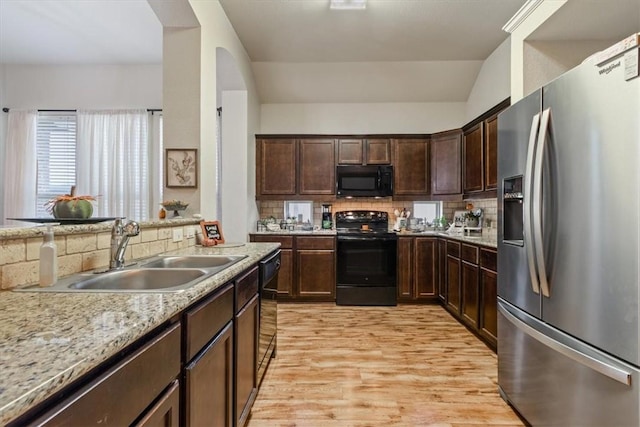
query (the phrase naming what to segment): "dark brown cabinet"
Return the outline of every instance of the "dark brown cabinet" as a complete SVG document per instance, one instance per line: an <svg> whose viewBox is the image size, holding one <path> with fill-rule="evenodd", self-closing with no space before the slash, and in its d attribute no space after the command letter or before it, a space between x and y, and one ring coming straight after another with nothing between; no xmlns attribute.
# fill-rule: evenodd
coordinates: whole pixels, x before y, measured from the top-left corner
<svg viewBox="0 0 640 427"><path fill-rule="evenodd" d="M311 138L307 139L283 138L258 138L256 142L256 198L261 199L293 199L311 196L333 195L335 191L335 157L334 140L327 138Z"/></svg>
<svg viewBox="0 0 640 427"><path fill-rule="evenodd" d="M173 392L178 385L177 379L180 372L180 350L181 332L180 323L176 323L157 334L141 347L78 390L49 409L35 420L28 421L19 419L8 425L40 425L51 426L74 425L98 425L106 420L112 425L152 425L159 419L174 423L179 412L179 401L175 400ZM160 405L152 405L153 401L158 402L158 398L165 401Z"/></svg>
<svg viewBox="0 0 640 427"><path fill-rule="evenodd" d="M235 329L234 341L235 345L235 414L236 426L243 427L249 416L251 408L257 394L258 341L259 325L258 268L256 267L237 279L235 286L235 293L236 308L234 321Z"/></svg>
<svg viewBox="0 0 640 427"><path fill-rule="evenodd" d="M287 300L291 299L295 296L294 291L294 236L254 234L250 234L250 242L264 242L281 243L281 264L277 279L278 300Z"/></svg>
<svg viewBox="0 0 640 427"><path fill-rule="evenodd" d="M462 130L455 130L449 132L433 135L430 142L431 148L431 191L432 195L453 196L461 196L462 192L461 162L462 142Z"/></svg>
<svg viewBox="0 0 640 427"><path fill-rule="evenodd" d="M449 239L438 239L440 264L439 279L439 300L448 311L462 323L481 338L495 351L497 344L497 251L494 249L456 241Z"/></svg>
<svg viewBox="0 0 640 427"><path fill-rule="evenodd" d="M463 189L465 194L477 192L482 192L484 189L484 172L483 147L484 143L483 138L483 133L484 123L480 122L470 128L465 130L463 134Z"/></svg>
<svg viewBox="0 0 640 427"><path fill-rule="evenodd" d="M278 276L278 299L282 301L335 301L335 238L331 236L303 236L256 234L250 234L250 242L281 242L281 266Z"/></svg>
<svg viewBox="0 0 640 427"><path fill-rule="evenodd" d="M337 163L347 165L366 165L389 164L391 163L390 139L355 139L337 139Z"/></svg>
<svg viewBox="0 0 640 427"><path fill-rule="evenodd" d="M299 141L299 168L298 177L299 181L298 194L303 195L331 195L335 194L335 172L334 139L303 139Z"/></svg>
<svg viewBox="0 0 640 427"><path fill-rule="evenodd" d="M179 427L180 390L178 380L174 380L169 387L152 407L148 411L143 418L133 424L136 427Z"/></svg>
<svg viewBox="0 0 640 427"><path fill-rule="evenodd" d="M213 426L228 427L233 425L233 390L232 373L234 368L233 343L234 288L232 284L228 284L192 308L187 310L184 315L185 335L184 343L185 363L184 373L185 391L184 426L209 425Z"/></svg>
<svg viewBox="0 0 640 427"><path fill-rule="evenodd" d="M484 177L485 190L497 189L497 153L497 123L498 115L496 113L485 121L484 148L484 167L485 179Z"/></svg>
<svg viewBox="0 0 640 427"><path fill-rule="evenodd" d="M447 244L447 261L446 265L447 271L446 278L447 276L447 305L446 307L456 315L459 316L461 304L460 279L461 273L461 262L459 256L459 243L449 241Z"/></svg>
<svg viewBox="0 0 640 427"><path fill-rule="evenodd" d="M264 195L268 196L281 195L296 195L297 149L297 141L294 139L258 139L257 142L256 158L258 167L256 175L257 179L257 195Z"/></svg>
<svg viewBox="0 0 640 427"><path fill-rule="evenodd" d="M405 200L424 199L429 196L431 187L430 174L429 140L421 138L419 139L392 139L394 172L394 198Z"/></svg>
<svg viewBox="0 0 640 427"><path fill-rule="evenodd" d="M427 237L400 237L398 240L398 301L403 302L426 301L435 301L437 297L438 259L437 256L437 238Z"/></svg>
<svg viewBox="0 0 640 427"><path fill-rule="evenodd" d="M481 312L479 328L480 333L493 347L497 346L497 251L484 248L481 248L480 253L480 296Z"/></svg>
<svg viewBox="0 0 640 427"><path fill-rule="evenodd" d="M296 253L297 275L297 282L298 294L301 298L311 300L334 301L335 297L336 280L335 275L335 238L331 237L305 237L296 237L297 248Z"/></svg>
<svg viewBox="0 0 640 427"><path fill-rule="evenodd" d="M462 299L461 314L464 321L468 323L471 328L477 328L479 315L479 286L478 247L465 244L461 244L461 281Z"/></svg>
<svg viewBox="0 0 640 427"><path fill-rule="evenodd" d="M446 247L447 243L446 239L439 238L438 241L438 298L440 302L444 305L446 305L447 297L447 251Z"/></svg>

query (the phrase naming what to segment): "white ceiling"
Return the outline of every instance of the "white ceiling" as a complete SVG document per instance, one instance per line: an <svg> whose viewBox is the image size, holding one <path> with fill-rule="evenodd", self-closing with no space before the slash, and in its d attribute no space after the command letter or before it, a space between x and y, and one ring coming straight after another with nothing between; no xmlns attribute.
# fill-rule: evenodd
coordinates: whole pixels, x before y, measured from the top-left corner
<svg viewBox="0 0 640 427"><path fill-rule="evenodd" d="M258 92L262 103L302 102L465 102L483 62L509 35L500 29L526 0L369 0L365 11L335 11L328 8L328 0L219 0L251 59ZM58 64L103 64L162 63L162 26L146 0L0 0L0 63ZM571 0L531 37L539 40L616 40L640 30L640 0Z"/></svg>

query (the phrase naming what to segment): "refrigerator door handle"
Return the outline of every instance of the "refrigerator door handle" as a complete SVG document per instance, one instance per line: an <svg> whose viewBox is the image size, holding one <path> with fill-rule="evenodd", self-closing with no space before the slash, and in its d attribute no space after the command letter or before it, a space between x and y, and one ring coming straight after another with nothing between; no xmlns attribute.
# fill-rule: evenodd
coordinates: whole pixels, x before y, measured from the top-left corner
<svg viewBox="0 0 640 427"><path fill-rule="evenodd" d="M544 153L549 129L550 109L546 108L542 113L536 148L534 168L532 208L532 214L533 236L535 251L535 257L537 264L538 280L542 294L546 297L550 297L550 288L547 278L542 231L542 180Z"/></svg>
<svg viewBox="0 0 640 427"><path fill-rule="evenodd" d="M631 383L632 374L624 370L577 351L572 348L553 339L532 327L527 324L513 315L503 305L499 303L498 310L507 320L520 330L542 344L571 359L611 379L630 387Z"/></svg>
<svg viewBox="0 0 640 427"><path fill-rule="evenodd" d="M531 190L533 186L532 184L534 169L534 156L536 144L536 137L538 133L540 114L533 115L530 131L527 153L524 182L525 188L523 200L523 213L525 250L527 257L527 263L530 275L532 289L535 294L540 294L540 289L534 254L534 245L532 225L531 209L532 197Z"/></svg>

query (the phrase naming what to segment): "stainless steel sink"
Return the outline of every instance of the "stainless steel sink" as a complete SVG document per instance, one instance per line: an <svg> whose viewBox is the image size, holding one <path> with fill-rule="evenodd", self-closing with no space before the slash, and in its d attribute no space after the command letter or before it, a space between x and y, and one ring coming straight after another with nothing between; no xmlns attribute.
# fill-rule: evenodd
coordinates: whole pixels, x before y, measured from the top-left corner
<svg viewBox="0 0 640 427"><path fill-rule="evenodd" d="M141 268L191 268L214 269L217 271L224 269L247 257L245 256L202 255L193 255L189 256L160 256L152 258L150 261L141 263Z"/></svg>
<svg viewBox="0 0 640 427"><path fill-rule="evenodd" d="M213 255L165 256L160 255L142 261L131 267L120 270L115 270L98 273L81 273L59 280L54 286L14 289L19 292L108 292L123 293L180 292L244 259L247 255L233 256Z"/></svg>
<svg viewBox="0 0 640 427"><path fill-rule="evenodd" d="M124 270L104 273L93 277L70 284L68 288L72 290L91 290L141 292L148 291L174 291L185 289L190 286L201 280L208 272L204 270L194 269L134 269L132 270Z"/></svg>

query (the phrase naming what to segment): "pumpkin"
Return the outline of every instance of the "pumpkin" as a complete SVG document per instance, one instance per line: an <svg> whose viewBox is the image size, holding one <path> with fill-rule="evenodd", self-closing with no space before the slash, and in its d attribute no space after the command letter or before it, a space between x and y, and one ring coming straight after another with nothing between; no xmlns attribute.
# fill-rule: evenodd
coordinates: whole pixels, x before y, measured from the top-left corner
<svg viewBox="0 0 640 427"><path fill-rule="evenodd" d="M85 219L90 218L93 213L93 207L91 202L82 198L81 200L71 200L67 201L61 200L54 203L52 211L54 218L64 218Z"/></svg>

